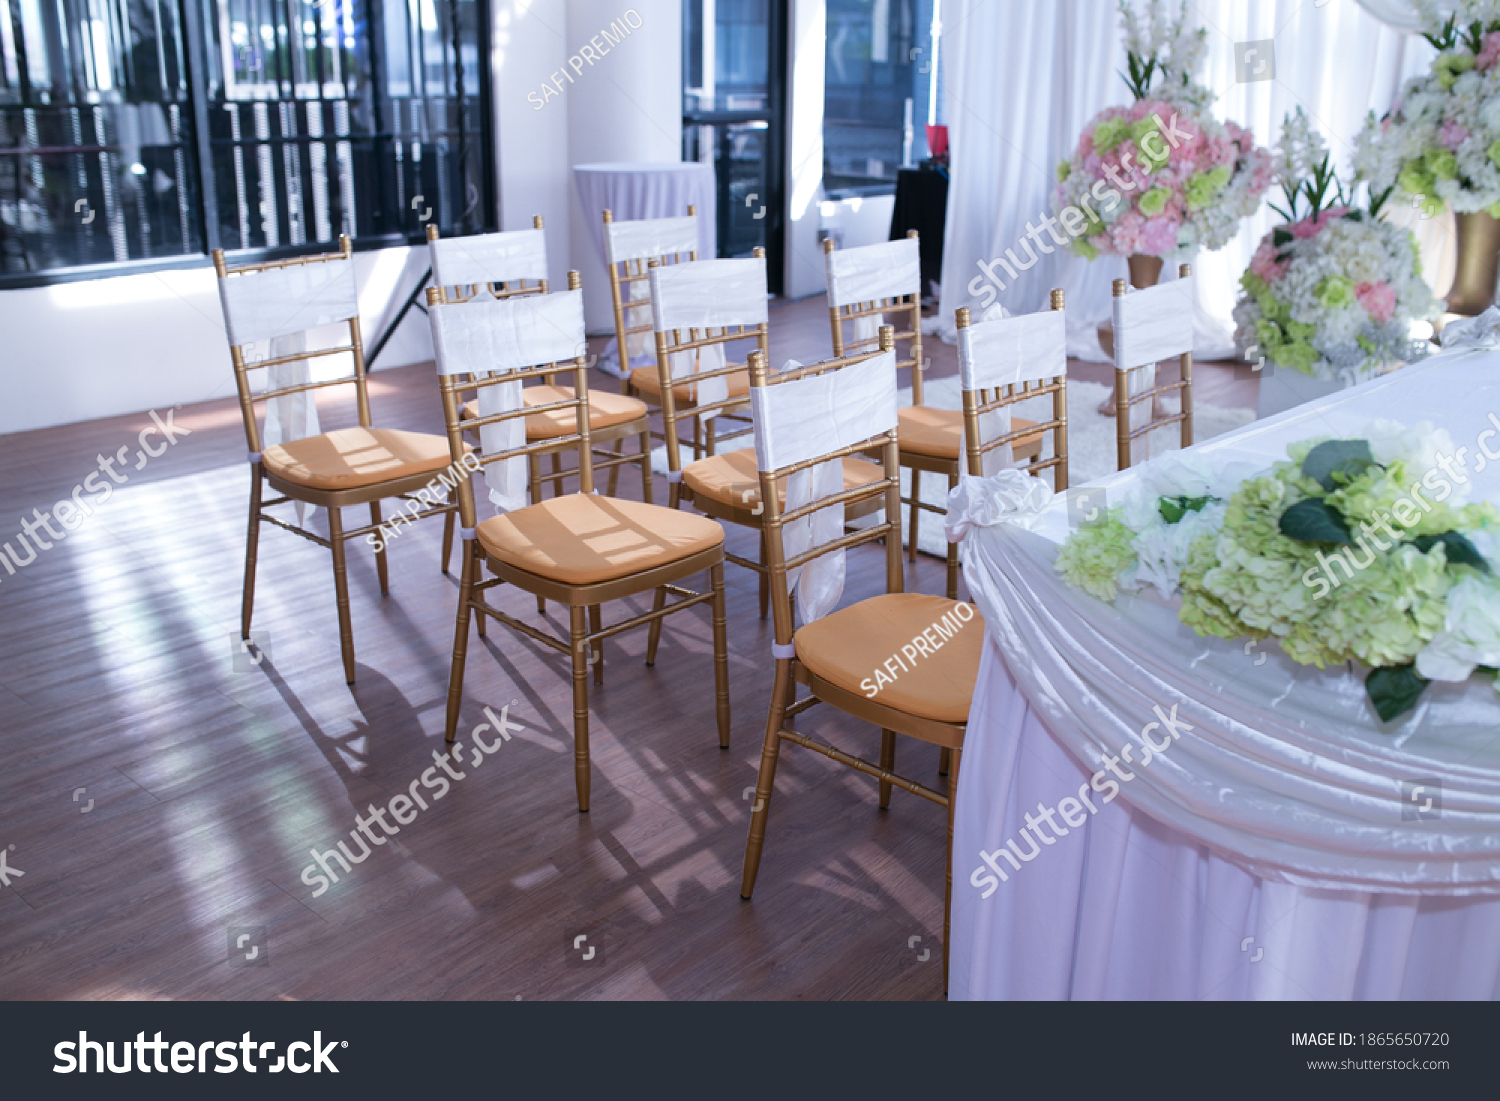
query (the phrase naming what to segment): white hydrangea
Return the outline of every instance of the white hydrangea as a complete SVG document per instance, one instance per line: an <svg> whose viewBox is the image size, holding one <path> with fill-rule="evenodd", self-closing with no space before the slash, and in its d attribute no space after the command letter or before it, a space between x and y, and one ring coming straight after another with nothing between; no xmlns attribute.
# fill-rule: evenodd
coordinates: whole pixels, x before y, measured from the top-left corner
<svg viewBox="0 0 1500 1101"><path fill-rule="evenodd" d="M1457 682L1467 680L1478 666L1500 669L1500 575L1472 574L1460 580L1448 592L1444 627L1416 657L1417 673L1430 680ZM1480 530L1468 536L1477 549L1494 567L1500 567L1500 534ZM1495 685L1500 691L1500 679Z"/></svg>

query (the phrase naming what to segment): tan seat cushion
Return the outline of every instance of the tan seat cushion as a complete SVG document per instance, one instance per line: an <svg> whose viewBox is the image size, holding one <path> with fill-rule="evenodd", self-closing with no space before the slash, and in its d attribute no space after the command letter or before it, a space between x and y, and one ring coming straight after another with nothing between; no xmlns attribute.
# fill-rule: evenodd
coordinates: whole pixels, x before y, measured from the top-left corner
<svg viewBox="0 0 1500 1101"><path fill-rule="evenodd" d="M814 674L840 688L911 715L947 723L966 723L978 669L984 631L977 607L966 621L960 618L959 603L932 595L908 593L877 596L838 610L797 630L793 637L797 658ZM913 642L924 634L925 653Z"/></svg>
<svg viewBox="0 0 1500 1101"><path fill-rule="evenodd" d="M632 368L630 379L631 385L639 392L659 396L661 391L658 368L654 366ZM738 371L726 376L729 397L746 397L750 390L748 371ZM674 402L691 402L696 400L697 383L685 380L675 383L673 387Z"/></svg>
<svg viewBox="0 0 1500 1101"><path fill-rule="evenodd" d="M638 399L604 391L590 389L588 394L590 429L596 430L636 420L649 415L649 407ZM525 418L528 440L556 438L572 434L576 429L576 417L573 408L567 408ZM540 385L524 388L522 398L528 407L573 399L574 390L570 387ZM474 419L480 416L476 399L464 403L461 415L466 419Z"/></svg>
<svg viewBox="0 0 1500 1101"><path fill-rule="evenodd" d="M938 458L958 460L963 436L963 415L961 411L939 409L927 406L910 406L898 410L899 447L903 451ZM1039 454L1042 440L1042 433L1017 439L1011 446L1014 456L1031 458ZM1023 418L1013 417L1012 429L1022 429L1036 423Z"/></svg>
<svg viewBox="0 0 1500 1101"><path fill-rule="evenodd" d="M674 562L722 544L725 535L719 523L686 511L597 495L577 493L558 497L487 520L478 526L476 536L485 550L495 558L514 567L565 584L584 585L613 580Z"/></svg>
<svg viewBox="0 0 1500 1101"><path fill-rule="evenodd" d="M743 449L720 454L693 463L683 469L683 484L689 487L695 495L753 510L760 500L758 467L753 449ZM877 481L883 476L883 469L879 464L856 458L845 458L843 462L845 490ZM785 503L786 478L778 479L778 496L780 505Z"/></svg>
<svg viewBox="0 0 1500 1101"><path fill-rule="evenodd" d="M333 491L353 489L418 474L440 471L451 462L447 437L389 429L353 427L268 447L261 454L265 470L284 480L308 488Z"/></svg>

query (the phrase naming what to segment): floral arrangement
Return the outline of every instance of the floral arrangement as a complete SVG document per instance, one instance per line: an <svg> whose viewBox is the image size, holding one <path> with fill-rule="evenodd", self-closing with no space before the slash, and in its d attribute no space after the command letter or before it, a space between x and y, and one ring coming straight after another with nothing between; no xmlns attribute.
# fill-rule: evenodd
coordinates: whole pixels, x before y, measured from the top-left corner
<svg viewBox="0 0 1500 1101"><path fill-rule="evenodd" d="M1242 294L1235 310L1236 339L1242 353L1254 358L1254 349L1280 366L1328 381L1343 377L1353 381L1381 366L1425 357L1428 345L1410 338L1411 322L1434 317L1439 307L1422 275L1416 242L1410 231L1381 220L1378 215L1391 190L1373 196L1365 210L1352 207L1329 162L1327 148L1300 108L1286 119L1276 151L1275 173L1286 199L1286 208L1271 205L1286 221L1264 236L1240 282Z"/></svg>
<svg viewBox="0 0 1500 1101"><path fill-rule="evenodd" d="M1397 186L1403 194L1420 203L1427 214L1441 213L1447 206L1460 213L1486 212L1500 218L1500 4L1493 0L1466 0L1443 22L1431 3L1418 2L1430 30L1424 36L1438 51L1428 74L1409 80L1401 90L1397 105L1380 120L1372 115L1356 141L1355 170L1378 191Z"/></svg>
<svg viewBox="0 0 1500 1101"><path fill-rule="evenodd" d="M1100 254L1165 256L1179 249L1221 247L1237 231L1238 223L1256 210L1272 179L1269 153L1254 146L1252 134L1232 122L1221 123L1211 114L1212 93L1192 80L1191 73L1203 57L1205 32L1187 29L1186 0L1175 19L1166 14L1163 0L1149 0L1144 21L1122 0L1129 74L1124 76L1136 100L1130 107L1107 107L1085 127L1074 156L1060 163L1054 201L1059 214L1071 210L1087 219L1071 243L1076 252L1091 260Z"/></svg>
<svg viewBox="0 0 1500 1101"><path fill-rule="evenodd" d="M1431 681L1457 682L1500 667L1500 581L1489 563L1500 558L1500 512L1492 503L1464 504L1468 480L1450 479L1453 448L1445 432L1424 424L1412 429L1382 420L1357 439L1309 439L1289 446L1288 459L1250 477L1244 464L1209 466L1198 456L1172 456L1143 466L1137 494L1070 537L1054 564L1069 584L1105 601L1150 583L1164 598L1180 597L1179 619L1200 635L1234 639L1275 638L1293 662L1320 667L1356 661L1369 668L1365 688L1379 718L1387 722L1411 709Z"/></svg>

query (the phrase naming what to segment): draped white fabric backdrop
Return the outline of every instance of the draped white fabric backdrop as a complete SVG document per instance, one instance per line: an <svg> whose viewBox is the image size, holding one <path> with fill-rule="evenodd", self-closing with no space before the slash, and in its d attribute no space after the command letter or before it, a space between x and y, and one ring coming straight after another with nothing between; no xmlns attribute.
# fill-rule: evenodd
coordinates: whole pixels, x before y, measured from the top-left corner
<svg viewBox="0 0 1500 1101"><path fill-rule="evenodd" d="M943 336L953 340L953 310L979 304L967 289L981 260L990 260L1016 244L1042 211L1050 213L1056 165L1073 151L1084 124L1102 108L1131 101L1120 72L1126 65L1115 0L1075 0L1059 5L996 3L991 0L951 0L944 5L943 36L949 66L944 100L953 152L945 240L941 312ZM1364 7L1342 0L1319 7L1301 0L1264 0L1253 5L1220 0L1202 0L1190 8L1190 18L1208 31L1208 57L1199 81L1220 94L1215 114L1249 127L1260 145L1276 141L1283 116L1300 104L1323 134L1342 175L1347 176L1353 141L1369 111L1388 110L1403 80L1426 69L1433 53L1426 41L1385 25ZM1065 288L1070 326L1070 354L1103 360L1090 330L1110 316L1110 282L1127 274L1124 258L1103 257L1091 263L1058 248L1000 293L999 301L1013 313L1046 309L1050 288ZM1196 349L1201 358L1228 353L1237 283L1260 237L1279 219L1266 206L1221 251L1169 259L1163 279L1184 259L1195 264L1201 306ZM1451 218L1411 219L1423 245L1424 271L1440 291L1451 281ZM1235 44L1266 39L1274 40L1274 80L1236 83ZM1401 0L1368 0L1396 20L1408 5Z"/></svg>

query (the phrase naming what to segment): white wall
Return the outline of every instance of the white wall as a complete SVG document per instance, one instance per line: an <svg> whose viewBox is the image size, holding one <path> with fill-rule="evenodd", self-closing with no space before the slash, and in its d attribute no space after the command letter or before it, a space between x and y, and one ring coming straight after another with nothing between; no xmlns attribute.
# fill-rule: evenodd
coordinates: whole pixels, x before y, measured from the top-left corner
<svg viewBox="0 0 1500 1101"><path fill-rule="evenodd" d="M824 263L818 235L822 188L826 10L824 0L792 0L789 33L789 86L787 90L787 155L784 293L793 299L825 291Z"/></svg>

